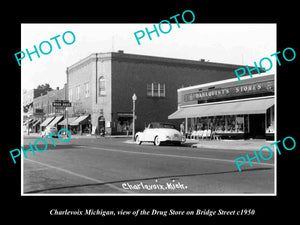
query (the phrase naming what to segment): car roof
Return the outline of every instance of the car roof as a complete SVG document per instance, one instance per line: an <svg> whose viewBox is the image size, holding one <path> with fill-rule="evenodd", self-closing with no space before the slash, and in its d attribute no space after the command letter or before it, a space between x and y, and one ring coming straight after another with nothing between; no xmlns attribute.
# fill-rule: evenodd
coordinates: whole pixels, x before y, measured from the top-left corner
<svg viewBox="0 0 300 225"><path fill-rule="evenodd" d="M162 128L164 127L160 127L166 125L168 126L172 126L175 130L175 125L171 123L165 122L153 122L149 123L150 126L151 124L153 128Z"/></svg>
<svg viewBox="0 0 300 225"><path fill-rule="evenodd" d="M175 125L169 122L150 122L150 124L162 124Z"/></svg>

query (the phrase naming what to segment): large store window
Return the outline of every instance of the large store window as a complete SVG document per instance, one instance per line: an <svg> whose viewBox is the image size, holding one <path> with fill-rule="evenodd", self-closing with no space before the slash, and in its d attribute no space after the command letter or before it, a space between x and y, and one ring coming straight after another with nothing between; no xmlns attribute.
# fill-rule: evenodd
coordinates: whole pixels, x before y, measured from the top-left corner
<svg viewBox="0 0 300 225"><path fill-rule="evenodd" d="M248 132L248 116L246 115L228 115L224 116L216 116L206 117L192 118L188 119L188 129L189 131L200 130L204 130L209 129L214 130L218 133L243 133Z"/></svg>

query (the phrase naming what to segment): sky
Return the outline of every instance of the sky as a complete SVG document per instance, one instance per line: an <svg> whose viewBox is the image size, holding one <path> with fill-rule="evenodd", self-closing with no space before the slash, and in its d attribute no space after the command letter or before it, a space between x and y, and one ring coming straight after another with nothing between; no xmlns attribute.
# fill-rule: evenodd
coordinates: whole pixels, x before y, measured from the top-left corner
<svg viewBox="0 0 300 225"><path fill-rule="evenodd" d="M133 33L142 30L146 33L145 28L147 27L149 31L153 30L153 24L81 24L21 24L21 47L20 51L26 52L26 48L30 52L34 52L34 44L38 49L41 42L48 41L52 44L52 52L47 55L40 53L40 58L35 54L31 54L32 60L31 62L27 54L21 62L21 77L22 89L31 89L35 88L40 84L49 83L52 88L58 87L63 88L64 83L66 83L66 68L70 66L93 53L108 52L122 50L126 53L184 59L197 60L203 59L214 62L254 66L254 62L259 63L260 59L267 57L273 60L273 68L267 73L275 73L276 69L276 59L269 56L276 52L276 24L244 24L240 23L236 24L213 24L215 23L204 24L196 23L186 24L182 22L179 29L176 23L172 23L172 28L170 32L166 34L159 32L159 38L155 32L151 34L152 40L148 38L147 33L141 40L139 46ZM67 31L72 31L76 38L73 44L68 45L63 42L62 35ZM59 35L57 39L61 48L59 50L55 41L49 39ZM65 37L67 42L72 42L72 36L67 33ZM48 52L49 48L47 44L43 44L43 51ZM162 30L167 31L169 28L167 24L163 24ZM267 64L263 65L266 69L270 66ZM237 77L233 70L232 77ZM158 27L158 23L154 24Z"/></svg>

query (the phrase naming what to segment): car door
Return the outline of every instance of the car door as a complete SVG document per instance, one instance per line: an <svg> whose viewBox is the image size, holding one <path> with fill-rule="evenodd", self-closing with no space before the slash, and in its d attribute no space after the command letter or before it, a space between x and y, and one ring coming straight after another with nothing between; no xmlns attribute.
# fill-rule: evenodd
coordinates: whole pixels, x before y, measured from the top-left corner
<svg viewBox="0 0 300 225"><path fill-rule="evenodd" d="M153 124L149 124L147 128L144 130L143 135L143 140L146 141L153 141L154 139L154 130L155 130L152 125Z"/></svg>

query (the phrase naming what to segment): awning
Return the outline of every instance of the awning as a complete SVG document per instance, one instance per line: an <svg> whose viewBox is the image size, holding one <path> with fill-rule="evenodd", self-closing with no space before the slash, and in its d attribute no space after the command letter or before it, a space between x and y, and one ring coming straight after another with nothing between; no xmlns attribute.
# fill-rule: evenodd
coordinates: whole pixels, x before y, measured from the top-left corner
<svg viewBox="0 0 300 225"><path fill-rule="evenodd" d="M185 107L180 108L180 109L167 117L170 119L175 119L190 118L210 116L232 115L243 114L258 114L265 113L268 108L275 104L274 98L255 99L247 100L245 99L241 101L227 102L221 102L214 104L209 104L193 106Z"/></svg>
<svg viewBox="0 0 300 225"><path fill-rule="evenodd" d="M61 119L62 121L63 116L57 116L54 120L50 121L52 122L47 125L49 126L55 126Z"/></svg>
<svg viewBox="0 0 300 225"><path fill-rule="evenodd" d="M23 125L27 125L29 122L29 124L33 122L34 119L33 118L26 120L23 124Z"/></svg>
<svg viewBox="0 0 300 225"><path fill-rule="evenodd" d="M84 121L90 116L88 115L83 115L85 116L81 116L79 117L68 125L74 126L78 126L76 125L82 124L87 121Z"/></svg>
<svg viewBox="0 0 300 225"><path fill-rule="evenodd" d="M68 119L68 124L72 123L72 122L78 118L79 117L71 117L69 118ZM58 123L58 125L64 125L64 127L67 123L67 119L65 118L64 120Z"/></svg>
<svg viewBox="0 0 300 225"><path fill-rule="evenodd" d="M44 127L42 126L46 126L56 117L49 117L39 126Z"/></svg>
<svg viewBox="0 0 300 225"><path fill-rule="evenodd" d="M36 126L39 122L40 124L40 120L36 120L34 124L31 126Z"/></svg>

